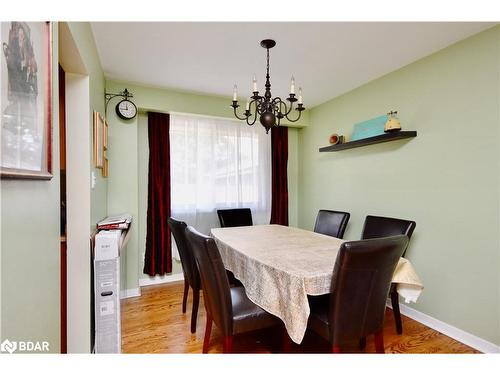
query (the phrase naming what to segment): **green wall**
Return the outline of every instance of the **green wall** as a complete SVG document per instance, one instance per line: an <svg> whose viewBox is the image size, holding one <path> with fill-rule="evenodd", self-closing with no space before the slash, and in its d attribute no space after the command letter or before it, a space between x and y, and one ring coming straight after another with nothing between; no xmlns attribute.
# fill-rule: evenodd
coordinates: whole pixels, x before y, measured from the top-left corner
<svg viewBox="0 0 500 375"><path fill-rule="evenodd" d="M53 177L50 181L34 180L0 180L1 194L1 334L0 341L7 339L17 341L48 341L51 353L60 351L59 323L60 298L59 289L59 251L60 245L59 226L60 211L59 204L59 176L58 109L58 66L54 63L52 71L53 81L52 121L53 125L52 138L52 155ZM53 23L53 62L58 60L57 23Z"/></svg>
<svg viewBox="0 0 500 375"><path fill-rule="evenodd" d="M418 223L407 254L426 286L418 302L413 308L496 344L500 344L499 237L499 178L500 28L496 27L458 43L310 110L310 126L299 131L300 166L299 171L299 226L311 230L319 208L328 208L352 212L345 238L359 239L365 215L370 214L414 219ZM418 131L418 137L409 141L399 141L333 153L319 153L317 148L327 145L330 133L351 135L353 124L398 109L403 129Z"/></svg>
<svg viewBox="0 0 500 375"><path fill-rule="evenodd" d="M130 121L123 121L116 116L114 108L118 101L118 97L110 103L108 108L109 138L110 145L109 150L110 166L108 188L108 210L110 215L122 212L130 212L134 218L134 223L127 250L127 272L126 289L133 289L138 287L138 279L148 277L142 273L145 247L146 231L147 197L147 173L148 163L147 118L143 113ZM233 118L232 109L229 105L230 98L197 94L193 93L147 87L125 82L106 81L106 89L109 93L123 91L125 87L134 94L133 101L141 111L149 110L163 112L179 112ZM295 153L298 152L298 130L290 127L289 138L290 152L289 163L290 185L290 223L297 223L298 201L298 185L294 177L298 175L298 158ZM303 126L307 125L308 115L307 110L298 125ZM174 264L173 274L181 272L180 264Z"/></svg>

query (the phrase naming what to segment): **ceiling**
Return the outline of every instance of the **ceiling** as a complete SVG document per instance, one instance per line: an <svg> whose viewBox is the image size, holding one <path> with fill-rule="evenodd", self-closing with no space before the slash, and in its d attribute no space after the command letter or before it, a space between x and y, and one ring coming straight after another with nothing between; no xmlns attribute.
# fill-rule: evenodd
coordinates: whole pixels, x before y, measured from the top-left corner
<svg viewBox="0 0 500 375"><path fill-rule="evenodd" d="M109 22L92 22L92 28L105 76L110 79L121 80L148 85L231 97L234 83L238 84L240 101L250 94L252 76L256 74L261 93L265 77L265 51L260 45L260 40L268 38L276 39L277 44L270 52L270 71L273 96L287 96L291 74L295 76L297 86L303 88L305 106L310 108L408 64L469 36L495 25L494 23L430 23L346 22L316 23L239 23Z"/></svg>

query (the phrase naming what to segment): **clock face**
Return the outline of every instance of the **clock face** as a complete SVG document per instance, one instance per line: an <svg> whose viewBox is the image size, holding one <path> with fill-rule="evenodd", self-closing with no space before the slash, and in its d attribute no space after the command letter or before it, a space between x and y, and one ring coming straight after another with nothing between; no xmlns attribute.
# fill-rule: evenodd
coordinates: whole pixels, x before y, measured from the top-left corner
<svg viewBox="0 0 500 375"><path fill-rule="evenodd" d="M116 112L118 116L124 119L131 119L135 117L137 113L137 109L135 105L135 104L128 100L122 100L117 104L116 108Z"/></svg>

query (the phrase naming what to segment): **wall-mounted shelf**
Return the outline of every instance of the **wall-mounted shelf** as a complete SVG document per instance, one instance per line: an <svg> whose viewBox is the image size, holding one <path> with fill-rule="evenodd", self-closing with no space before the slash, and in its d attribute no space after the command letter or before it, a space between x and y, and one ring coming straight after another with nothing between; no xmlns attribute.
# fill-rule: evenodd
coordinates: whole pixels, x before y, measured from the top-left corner
<svg viewBox="0 0 500 375"><path fill-rule="evenodd" d="M380 135L372 137L357 140L340 144L332 145L324 147L319 148L319 152L333 152L359 147L380 143L398 140L403 139L417 137L417 131L399 131L397 132L387 133Z"/></svg>

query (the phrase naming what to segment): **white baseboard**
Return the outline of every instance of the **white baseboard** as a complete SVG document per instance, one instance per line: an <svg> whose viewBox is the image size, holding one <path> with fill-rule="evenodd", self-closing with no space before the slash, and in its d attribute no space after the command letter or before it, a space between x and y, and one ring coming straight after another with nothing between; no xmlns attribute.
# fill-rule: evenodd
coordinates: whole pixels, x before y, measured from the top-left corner
<svg viewBox="0 0 500 375"><path fill-rule="evenodd" d="M120 299L123 299L128 298L141 296L141 293L140 288L134 288L130 289L127 289L123 291L120 292Z"/></svg>
<svg viewBox="0 0 500 375"><path fill-rule="evenodd" d="M161 276L149 277L139 279L139 285L142 286L154 285L159 284L175 282L184 280L184 276L182 272L181 273L166 275Z"/></svg>
<svg viewBox="0 0 500 375"><path fill-rule="evenodd" d="M484 353L500 353L500 346L473 335L467 332L439 320L401 303L400 306L400 310L401 314L406 316L450 337L460 342ZM392 308L389 299L387 305Z"/></svg>

